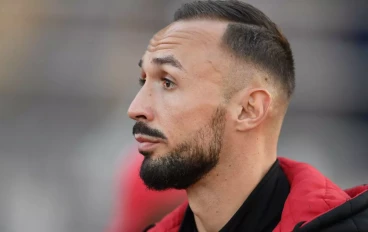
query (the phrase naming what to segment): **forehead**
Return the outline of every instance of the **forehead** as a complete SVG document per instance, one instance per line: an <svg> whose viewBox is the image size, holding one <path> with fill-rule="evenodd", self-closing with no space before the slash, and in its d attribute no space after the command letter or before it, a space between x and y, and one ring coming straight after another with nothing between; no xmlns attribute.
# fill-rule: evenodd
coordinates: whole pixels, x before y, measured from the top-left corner
<svg viewBox="0 0 368 232"><path fill-rule="evenodd" d="M181 46L190 45L218 45L225 30L227 25L227 23L219 21L205 20L192 20L188 21L182 21L174 22L158 32L154 36L150 41L150 43L147 49L148 51L153 52L161 49L165 49L164 45L173 45L171 46L165 46L168 47L175 47L175 45L183 45Z"/></svg>
<svg viewBox="0 0 368 232"><path fill-rule="evenodd" d="M212 59L221 52L220 45L222 36L226 30L227 22L210 20L190 20L188 21L180 21L172 23L155 34L151 40L143 57L143 60L147 60L147 64L155 58L165 56L175 56L184 66L189 65L203 61Z"/></svg>

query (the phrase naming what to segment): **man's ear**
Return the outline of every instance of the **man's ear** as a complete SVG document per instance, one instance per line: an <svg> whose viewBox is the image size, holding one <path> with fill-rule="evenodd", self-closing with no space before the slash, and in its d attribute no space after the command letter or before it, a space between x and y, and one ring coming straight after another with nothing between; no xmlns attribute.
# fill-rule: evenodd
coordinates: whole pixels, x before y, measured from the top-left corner
<svg viewBox="0 0 368 232"><path fill-rule="evenodd" d="M240 107L238 112L236 126L237 130L241 131L245 131L256 127L264 121L267 116L268 112L272 99L270 93L264 89L258 88L256 89L249 89L242 94L240 103Z"/></svg>

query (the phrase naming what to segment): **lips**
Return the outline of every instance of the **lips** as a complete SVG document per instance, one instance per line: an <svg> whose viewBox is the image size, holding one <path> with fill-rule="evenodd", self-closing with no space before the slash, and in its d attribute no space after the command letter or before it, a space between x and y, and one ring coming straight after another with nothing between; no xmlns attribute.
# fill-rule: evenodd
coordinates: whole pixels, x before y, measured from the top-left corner
<svg viewBox="0 0 368 232"><path fill-rule="evenodd" d="M148 136L137 134L135 136L136 141L140 143L159 143L160 141L159 139L153 138Z"/></svg>
<svg viewBox="0 0 368 232"><path fill-rule="evenodd" d="M136 133L135 138L139 144L138 147L139 151L147 151L145 152L153 151L155 147L161 143L161 140L156 138L151 137L139 134L137 134Z"/></svg>

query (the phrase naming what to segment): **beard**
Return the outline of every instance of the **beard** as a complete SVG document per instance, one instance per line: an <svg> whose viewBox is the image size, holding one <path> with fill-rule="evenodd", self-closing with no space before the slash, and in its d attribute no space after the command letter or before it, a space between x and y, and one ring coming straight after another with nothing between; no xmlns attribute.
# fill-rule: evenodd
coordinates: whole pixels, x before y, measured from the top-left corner
<svg viewBox="0 0 368 232"><path fill-rule="evenodd" d="M225 116L226 112L225 108L219 106L214 113L209 124L198 130L194 134L194 136L178 145L166 154L157 158L153 159L150 153L144 153L145 158L144 159L140 171L140 177L149 189L160 191L173 188L176 189L186 189L197 182L213 169L218 164L220 155L225 127Z"/></svg>

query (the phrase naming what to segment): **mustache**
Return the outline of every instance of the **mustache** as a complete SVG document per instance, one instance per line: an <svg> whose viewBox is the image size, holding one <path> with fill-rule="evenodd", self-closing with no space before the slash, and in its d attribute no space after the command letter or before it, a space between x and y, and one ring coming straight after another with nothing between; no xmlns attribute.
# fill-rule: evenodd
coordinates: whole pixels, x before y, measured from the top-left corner
<svg viewBox="0 0 368 232"><path fill-rule="evenodd" d="M167 140L167 137L160 131L159 130L150 128L146 123L142 122L137 122L133 127L133 132L132 130L133 135L138 134L146 135L152 137L154 137L162 139Z"/></svg>

